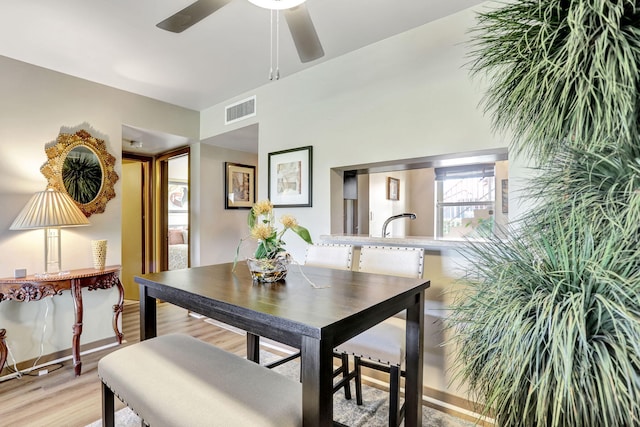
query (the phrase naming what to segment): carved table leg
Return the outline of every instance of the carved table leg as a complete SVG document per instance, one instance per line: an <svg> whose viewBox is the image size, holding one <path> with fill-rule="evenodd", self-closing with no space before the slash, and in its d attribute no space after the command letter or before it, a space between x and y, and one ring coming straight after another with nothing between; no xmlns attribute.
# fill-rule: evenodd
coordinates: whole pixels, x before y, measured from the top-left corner
<svg viewBox="0 0 640 427"><path fill-rule="evenodd" d="M74 303L76 319L76 321L73 327L72 351L75 374L78 377L81 373L80 344L80 337L82 332L83 310L83 306L81 286L80 279L71 279L71 291Z"/></svg>
<svg viewBox="0 0 640 427"><path fill-rule="evenodd" d="M5 341L6 331L5 329L0 329L0 373L2 370L6 362L7 356L7 349Z"/></svg>
<svg viewBox="0 0 640 427"><path fill-rule="evenodd" d="M124 290L120 280L116 278L116 282L115 283L118 288L119 294L119 299L117 304L113 306L114 315L113 316L113 328L117 339L119 344L122 344L123 335L119 329L119 320L123 310L124 294Z"/></svg>

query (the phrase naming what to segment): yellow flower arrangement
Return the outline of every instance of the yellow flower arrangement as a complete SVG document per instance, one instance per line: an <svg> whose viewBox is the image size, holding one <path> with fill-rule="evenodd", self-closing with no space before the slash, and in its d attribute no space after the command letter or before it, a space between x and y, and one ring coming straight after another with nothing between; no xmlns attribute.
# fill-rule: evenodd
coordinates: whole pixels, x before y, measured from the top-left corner
<svg viewBox="0 0 640 427"><path fill-rule="evenodd" d="M267 199L255 203L248 214L248 225L250 229L250 236L259 242L254 255L255 259L274 259L285 251L285 243L282 237L287 230L291 230L303 239L307 243L312 244L312 240L309 232L306 228L299 225L295 217L288 214L281 216L280 223L284 226L279 232L277 228L275 216L273 210L273 204ZM236 262L237 258L243 239L239 243L236 253Z"/></svg>

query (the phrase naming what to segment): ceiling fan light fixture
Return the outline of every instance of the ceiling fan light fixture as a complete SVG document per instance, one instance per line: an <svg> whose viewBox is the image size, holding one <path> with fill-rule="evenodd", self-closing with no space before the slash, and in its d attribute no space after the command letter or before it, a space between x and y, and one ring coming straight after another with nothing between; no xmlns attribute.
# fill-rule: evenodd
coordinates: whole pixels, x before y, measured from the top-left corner
<svg viewBox="0 0 640 427"><path fill-rule="evenodd" d="M267 9L274 10L283 10L293 8L305 2L307 0L248 0L253 4L260 7Z"/></svg>

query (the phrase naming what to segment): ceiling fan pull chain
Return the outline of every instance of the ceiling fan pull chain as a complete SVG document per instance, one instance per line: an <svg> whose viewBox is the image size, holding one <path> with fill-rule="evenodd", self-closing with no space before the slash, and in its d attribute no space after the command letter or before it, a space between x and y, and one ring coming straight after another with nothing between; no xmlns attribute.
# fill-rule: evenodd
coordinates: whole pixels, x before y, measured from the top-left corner
<svg viewBox="0 0 640 427"><path fill-rule="evenodd" d="M273 67L273 25L274 27L273 18L274 10L270 10L270 63L269 80L273 80L274 76Z"/></svg>
<svg viewBox="0 0 640 427"><path fill-rule="evenodd" d="M280 38L279 33L280 35L279 26L279 21L280 15L279 10L276 10L276 72L275 79L278 80L280 76L279 73L279 48Z"/></svg>

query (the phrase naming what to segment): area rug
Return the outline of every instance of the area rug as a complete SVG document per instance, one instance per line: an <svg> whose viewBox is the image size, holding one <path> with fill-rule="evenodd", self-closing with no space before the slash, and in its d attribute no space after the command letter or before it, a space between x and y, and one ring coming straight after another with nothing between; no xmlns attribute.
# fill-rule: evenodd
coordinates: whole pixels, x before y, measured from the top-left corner
<svg viewBox="0 0 640 427"><path fill-rule="evenodd" d="M334 396L334 420L352 427L386 427L388 423L388 392L363 384L363 405L356 404L354 395L352 400L346 400L342 391L337 392ZM476 424L457 418L423 405L423 427L470 427ZM117 427L139 427L141 422L134 412L127 407L116 412L115 417L115 423ZM275 368L273 370L294 379L299 379L299 362L295 360ZM261 351L261 360L268 363L278 357L269 352ZM86 427L101 427L102 423L99 419ZM352 386L352 394L355 392Z"/></svg>

